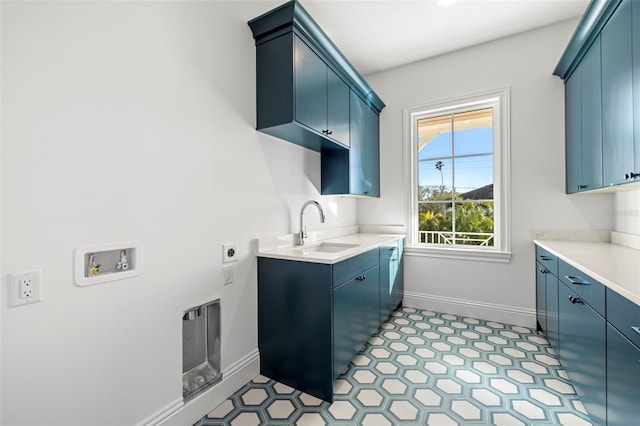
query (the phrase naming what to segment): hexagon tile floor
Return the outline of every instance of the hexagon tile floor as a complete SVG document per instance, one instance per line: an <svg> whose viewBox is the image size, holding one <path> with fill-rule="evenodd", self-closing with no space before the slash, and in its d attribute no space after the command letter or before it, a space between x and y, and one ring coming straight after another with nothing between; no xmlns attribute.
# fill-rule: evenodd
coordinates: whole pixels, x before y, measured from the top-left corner
<svg viewBox="0 0 640 426"><path fill-rule="evenodd" d="M408 308L395 311L352 361L347 371L336 380L335 401L331 404L262 376L258 376L213 410L196 425L209 426L295 425L300 426L331 425L359 425L374 426L397 425L541 425L558 424L574 426L591 425L589 418L547 340L528 328Z"/></svg>

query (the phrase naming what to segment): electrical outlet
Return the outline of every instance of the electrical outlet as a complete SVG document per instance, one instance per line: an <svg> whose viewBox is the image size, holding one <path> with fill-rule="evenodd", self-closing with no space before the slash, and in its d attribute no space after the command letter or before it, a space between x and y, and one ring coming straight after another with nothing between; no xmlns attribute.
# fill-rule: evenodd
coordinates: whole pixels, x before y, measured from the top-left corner
<svg viewBox="0 0 640 426"><path fill-rule="evenodd" d="M19 288L18 297L21 298L25 298L27 299L32 298L33 294L33 279L31 278L24 278L26 279L19 280Z"/></svg>
<svg viewBox="0 0 640 426"><path fill-rule="evenodd" d="M223 247L223 263L227 263L236 261L238 256L237 247L237 243L230 243L228 244L224 244Z"/></svg>
<svg viewBox="0 0 640 426"><path fill-rule="evenodd" d="M41 271L37 270L13 274L11 275L12 295L12 306L17 306L39 301L42 300L42 292Z"/></svg>

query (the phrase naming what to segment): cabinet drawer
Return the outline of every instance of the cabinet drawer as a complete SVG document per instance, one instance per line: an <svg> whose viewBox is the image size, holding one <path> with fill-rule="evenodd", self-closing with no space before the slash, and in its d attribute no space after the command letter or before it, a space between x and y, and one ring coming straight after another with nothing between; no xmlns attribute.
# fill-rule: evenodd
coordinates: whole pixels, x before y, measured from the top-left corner
<svg viewBox="0 0 640 426"><path fill-rule="evenodd" d="M582 300L594 308L600 315L604 316L605 312L605 287L600 283L581 271L559 259L558 271L560 280L572 290L580 296Z"/></svg>
<svg viewBox="0 0 640 426"><path fill-rule="evenodd" d="M640 306L613 291L607 288L606 292L607 320L625 336L635 344L640 347Z"/></svg>
<svg viewBox="0 0 640 426"><path fill-rule="evenodd" d="M558 276L558 258L546 250L536 245L536 260L555 276Z"/></svg>
<svg viewBox="0 0 640 426"><path fill-rule="evenodd" d="M402 238L392 243L384 245L379 248L380 251L379 256L379 262L381 263L387 261L393 257L397 259L401 253L402 243Z"/></svg>
<svg viewBox="0 0 640 426"><path fill-rule="evenodd" d="M379 249L377 248L338 263L333 266L333 289L353 277L378 264L379 262Z"/></svg>

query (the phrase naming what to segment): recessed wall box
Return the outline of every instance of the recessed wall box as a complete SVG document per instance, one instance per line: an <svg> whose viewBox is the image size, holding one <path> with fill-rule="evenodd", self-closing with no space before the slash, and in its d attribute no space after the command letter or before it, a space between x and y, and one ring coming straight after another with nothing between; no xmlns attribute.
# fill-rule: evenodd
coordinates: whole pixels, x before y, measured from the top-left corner
<svg viewBox="0 0 640 426"><path fill-rule="evenodd" d="M92 245L88 245L77 248L74 253L74 279L77 286L87 286L112 281L130 278L139 275L142 269L142 243L138 241L130 241L126 242L122 242Z"/></svg>

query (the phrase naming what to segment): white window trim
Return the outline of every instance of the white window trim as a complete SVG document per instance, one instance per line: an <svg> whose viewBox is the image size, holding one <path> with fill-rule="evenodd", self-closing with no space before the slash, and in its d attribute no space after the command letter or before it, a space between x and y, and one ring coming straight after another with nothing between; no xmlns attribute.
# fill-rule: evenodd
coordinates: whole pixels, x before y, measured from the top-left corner
<svg viewBox="0 0 640 426"><path fill-rule="evenodd" d="M497 89L449 99L432 102L404 109L404 125L405 197L407 204L407 213L406 222L407 236L405 253L410 256L417 256L503 262L509 262L511 258L510 203L510 93L509 86ZM461 108L474 107L483 108L489 106L495 108L494 135L494 212L495 247L476 248L457 246L439 246L418 243L418 202L418 183L417 120L425 115L446 114Z"/></svg>

